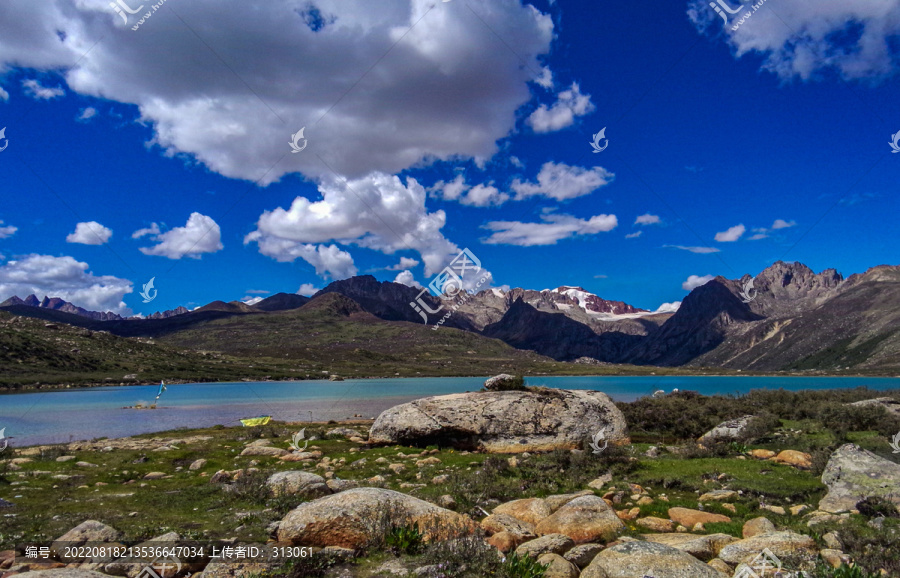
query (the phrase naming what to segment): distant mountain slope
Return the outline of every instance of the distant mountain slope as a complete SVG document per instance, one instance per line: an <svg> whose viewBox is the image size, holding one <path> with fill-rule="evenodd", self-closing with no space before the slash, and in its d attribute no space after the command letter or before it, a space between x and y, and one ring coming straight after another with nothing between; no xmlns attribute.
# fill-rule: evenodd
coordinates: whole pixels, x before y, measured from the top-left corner
<svg viewBox="0 0 900 578"><path fill-rule="evenodd" d="M0 307L25 306L64 312L77 315L91 319L104 321L109 320L119 320L124 318L117 314L110 312L102 312L90 311L57 297L51 298L45 296L43 300L39 300L33 293L23 300L17 296L13 296L0 303Z"/></svg>
<svg viewBox="0 0 900 578"><path fill-rule="evenodd" d="M278 293L260 301L251 307L254 309L268 312L295 309L300 307L310 301L311 298L296 294Z"/></svg>

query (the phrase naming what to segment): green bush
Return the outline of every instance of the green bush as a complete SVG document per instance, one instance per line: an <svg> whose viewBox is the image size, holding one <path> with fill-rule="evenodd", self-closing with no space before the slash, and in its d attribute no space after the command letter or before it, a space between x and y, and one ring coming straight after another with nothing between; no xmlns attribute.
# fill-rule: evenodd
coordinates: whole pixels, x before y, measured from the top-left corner
<svg viewBox="0 0 900 578"><path fill-rule="evenodd" d="M542 578L546 572L547 566L537 562L537 560L527 555L519 556L513 552L507 556L502 565L502 575L511 578Z"/></svg>
<svg viewBox="0 0 900 578"><path fill-rule="evenodd" d="M385 538L385 545L386 549L396 555L415 555L421 553L424 548L424 535L414 523L403 526L393 526Z"/></svg>

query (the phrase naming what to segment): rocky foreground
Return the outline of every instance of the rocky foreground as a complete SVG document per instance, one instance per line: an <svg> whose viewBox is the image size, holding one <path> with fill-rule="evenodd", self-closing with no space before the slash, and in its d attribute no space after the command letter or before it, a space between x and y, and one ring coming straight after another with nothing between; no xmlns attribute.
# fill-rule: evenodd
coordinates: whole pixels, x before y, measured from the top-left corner
<svg viewBox="0 0 900 578"><path fill-rule="evenodd" d="M782 563L785 573L805 570L809 576L832 576L835 569L855 563L843 544L860 525L900 539L889 505L900 505L900 465L850 443L832 452L820 480L812 475L813 455L792 449L742 448L722 458L690 458L687 446L651 446L637 454L624 448L628 442L622 414L603 394L584 392L491 391L421 400L386 411L366 433L356 426L328 429L320 440L249 439L225 446L237 469L224 469L219 457L184 459L215 439L214 434L164 438L134 438L69 444L48 468L48 447L18 449L4 467L15 489L0 507L8 519L24 515L13 493L24 499L31 480L51 478L55 488L68 483L81 503L163 492L174 499L189 486L218 500L259 494L265 509L241 514L239 531L257 517L267 535L250 539L195 532L173 525L168 532L143 537L148 546L204 544L255 546L268 555L228 560L205 555L170 563L121 557L71 558L65 546L134 544L134 534L115 527L137 516L153 517L146 511L85 520L40 544L49 547L47 558L26 558L23 546L0 552L0 577L42 578L119 576L149 578L148 568L160 577L315 576L509 576L557 578L710 578L770 576L760 565ZM489 498L491 484L522 482L522 487L533 487L533 472L560 480L546 487L565 487L569 491L502 501ZM696 463L706 466L698 493L680 491L677 478L650 475L635 484L631 467L638 463L661 472ZM788 490L776 501L759 489L774 476L786 485L819 485L816 502L795 501ZM118 482L87 481L108 457L121 453L134 461ZM706 445L737 439L751 420L741 418L721 424L701 438ZM572 447L596 427L609 433L609 446ZM459 444L453 449L410 449L386 444L419 440ZM108 491L112 482L132 494ZM514 455L495 458L484 454L499 452ZM583 477L596 464L596 478ZM750 471L759 473L759 483L747 477ZM552 456L538 452L556 448Z"/></svg>

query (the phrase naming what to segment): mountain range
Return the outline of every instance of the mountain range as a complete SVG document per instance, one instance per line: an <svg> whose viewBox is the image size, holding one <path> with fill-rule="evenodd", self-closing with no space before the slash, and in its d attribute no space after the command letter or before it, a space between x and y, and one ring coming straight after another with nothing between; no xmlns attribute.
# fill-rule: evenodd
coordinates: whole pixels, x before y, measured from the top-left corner
<svg viewBox="0 0 900 578"><path fill-rule="evenodd" d="M883 265L845 279L832 268L817 274L803 264L778 261L753 278L746 276L732 281L720 276L692 290L679 306L672 304L650 312L622 302L606 300L579 287L563 286L553 290L489 289L465 297L451 310L443 301L418 288L359 276L333 282L310 298L281 292L253 304L217 301L190 312L181 307L178 314L145 319L124 319L114 314L89 312L58 299L10 298L0 308L15 314L63 322L120 336L158 338L169 345L196 349L200 339L203 349L243 355L272 345L261 328L262 319L292 348L329 343L348 345L359 328L386 323L395 328L412 325L407 341L390 348L394 355L410 354L416 342L425 339L423 331L471 334L482 347L493 340L560 362L582 362L759 371L848 371L883 374L900 369L900 267ZM288 313L322 305L343 319L340 331L323 326L313 339ZM258 329L241 334L251 323Z"/></svg>

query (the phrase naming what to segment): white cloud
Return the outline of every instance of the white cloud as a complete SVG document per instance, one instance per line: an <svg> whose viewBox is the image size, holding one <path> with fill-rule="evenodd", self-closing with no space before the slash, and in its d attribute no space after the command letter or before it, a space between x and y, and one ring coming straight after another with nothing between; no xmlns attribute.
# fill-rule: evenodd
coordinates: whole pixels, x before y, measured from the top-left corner
<svg viewBox="0 0 900 578"><path fill-rule="evenodd" d="M463 175L459 174L451 182L439 181L427 190L431 195L450 201L458 201L460 204L479 207L498 206L509 200L510 196L502 192L491 184L480 184L473 187L467 184Z"/></svg>
<svg viewBox="0 0 900 578"><path fill-rule="evenodd" d="M321 290L321 288L316 288L313 284L309 283L303 283L298 289L296 293L300 295L311 296Z"/></svg>
<svg viewBox="0 0 900 578"><path fill-rule="evenodd" d="M793 227L797 224L795 220L787 221L780 219L776 219L770 229L776 230Z"/></svg>
<svg viewBox="0 0 900 578"><path fill-rule="evenodd" d="M627 239L640 237L642 235L643 231L639 230L638 231L631 233L625 235L626 240Z"/></svg>
<svg viewBox="0 0 900 578"><path fill-rule="evenodd" d="M539 76L533 80L535 83L544 88L549 90L553 88L552 72L549 67L544 66L541 70L541 72Z"/></svg>
<svg viewBox="0 0 900 578"><path fill-rule="evenodd" d="M399 263L394 265L387 268L387 270L396 271L406 270L416 266L421 262L416 259L405 257L401 257Z"/></svg>
<svg viewBox="0 0 900 578"><path fill-rule="evenodd" d="M570 89L560 92L557 96L557 100L549 109L545 104L541 104L525 121L537 133L543 133L557 131L572 125L576 117L585 115L593 111L595 107L590 100L590 95L581 94L578 83L573 83Z"/></svg>
<svg viewBox="0 0 900 578"><path fill-rule="evenodd" d="M45 255L32 254L23 258L9 261L0 268L0 302L14 295L23 298L34 293L39 299L45 297L59 297L76 305L90 310L103 311L111 311L123 315L130 315L131 311L122 300L124 295L132 292L132 281L111 276L96 276L88 270L88 263L80 262L69 256L60 257Z"/></svg>
<svg viewBox="0 0 900 578"><path fill-rule="evenodd" d="M66 237L66 242L88 245L101 245L107 242L113 234L112 230L95 221L81 222L76 224L75 231Z"/></svg>
<svg viewBox="0 0 900 578"><path fill-rule="evenodd" d="M0 100L4 101L8 101L9 99L9 93L6 91L1 87L0 88Z"/></svg>
<svg viewBox="0 0 900 578"><path fill-rule="evenodd" d="M550 245L560 240L580 235L591 235L612 230L618 225L616 216L603 214L592 217L586 220L569 215L546 214L541 216L545 223L528 223L516 221L495 221L487 223L483 228L493 231L492 235L483 241L486 244L505 244L521 246Z"/></svg>
<svg viewBox="0 0 900 578"><path fill-rule="evenodd" d="M14 226L0 226L0 239L9 238L17 232L18 228ZM4 220L0 220L0 225L4 224Z"/></svg>
<svg viewBox="0 0 900 578"><path fill-rule="evenodd" d="M738 240L745 232L746 228L743 224L739 224L730 228L723 232L717 232L714 239L718 242L733 242Z"/></svg>
<svg viewBox="0 0 900 578"><path fill-rule="evenodd" d="M270 293L271 293L271 291L265 290L256 290L252 289L246 291L247 294L258 295L266 295Z"/></svg>
<svg viewBox="0 0 900 578"><path fill-rule="evenodd" d="M516 193L516 200L520 200L537 195L541 195L561 201L586 195L610 183L616 175L602 167L596 166L590 169L549 161L544 164L537 176L537 182L523 182L516 178L511 185L511 189Z"/></svg>
<svg viewBox="0 0 900 578"><path fill-rule="evenodd" d="M716 277L712 275L697 276L699 275L690 275L687 280L682 283L682 288L687 291L690 291L707 283Z"/></svg>
<svg viewBox="0 0 900 578"><path fill-rule="evenodd" d="M34 79L27 79L22 81L22 85L27 95L37 100L47 100L59 97L65 94L65 91L59 87L45 87L40 84L40 82Z"/></svg>
<svg viewBox="0 0 900 578"><path fill-rule="evenodd" d="M681 301L675 301L677 302L663 303L661 304L656 311L656 313L664 313L675 312L679 309L681 305Z"/></svg>
<svg viewBox="0 0 900 578"><path fill-rule="evenodd" d="M159 235L161 231L158 224L154 222L151 226L147 228L143 228L136 231L132 234L132 239L136 239L142 237L146 235Z"/></svg>
<svg viewBox="0 0 900 578"><path fill-rule="evenodd" d="M92 107L88 107L81 110L79 116L75 118L78 121L85 122L89 120L94 117L97 113L96 109Z"/></svg>
<svg viewBox="0 0 900 578"><path fill-rule="evenodd" d="M814 5L804 0L779 0L778 5L765 6L756 12L736 30L732 29L741 16L750 12L749 8L733 16L726 25L705 0L690 0L688 15L702 33L717 34L722 27L738 58L753 51L764 57L763 68L784 79L799 78L805 80L827 77L826 72L835 71L845 79L858 79L887 77L897 70L897 54L894 45L900 30L900 0L817 0ZM740 3L734 0L728 4L735 7Z"/></svg>
<svg viewBox="0 0 900 578"><path fill-rule="evenodd" d="M647 213L639 216L636 219L634 225L645 225L660 224L661 220L659 216Z"/></svg>
<svg viewBox="0 0 900 578"><path fill-rule="evenodd" d="M257 223L257 229L245 237L245 243L257 242L262 253L282 261L290 261L301 255L292 254L297 245L325 243L333 241L343 244L352 244L390 254L403 250L417 251L425 265L425 275L430 276L440 271L461 249L444 237L441 231L447 220L443 210L428 212L425 206L426 191L414 178L408 178L405 187L399 177L380 173L373 173L365 177L349 181L326 179L318 186L322 199L313 203L304 197L297 197L288 209L280 208L263 212Z"/></svg>
<svg viewBox="0 0 900 578"><path fill-rule="evenodd" d="M720 252L720 249L712 247L691 246L671 245L664 245L663 248L673 248L687 251L698 254L707 254L716 253Z"/></svg>
<svg viewBox="0 0 900 578"><path fill-rule="evenodd" d="M419 282L415 280L414 275L410 271L406 270L407 271L402 271L397 275L393 281L396 283L402 284L410 287L421 288L423 287Z"/></svg>
<svg viewBox="0 0 900 578"><path fill-rule="evenodd" d="M335 172L353 179L378 171L392 174L433 159L489 159L498 151L497 142L516 128L516 111L531 100L531 84L554 37L554 20L528 3L492 0L470 5L419 0L318 0L314 3L279 0L261 3L237 2L223 10L220 0L185 1L175 15L170 9L154 13L153 22L134 34L105 1L47 2L8 0L0 3L0 22L8 23L0 40L0 71L15 67L61 72L71 92L136 105L142 120L156 133L153 142L170 154L187 153L214 171L229 177L269 183L296 171L315 179ZM290 135L305 126L309 145L302 154L287 154Z"/></svg>
<svg viewBox="0 0 900 578"><path fill-rule="evenodd" d="M164 233L156 233L153 240L158 244L151 247L141 247L140 251L146 255L164 256L170 259L180 259L185 256L198 258L205 253L214 253L224 248L221 242L221 232L219 226L212 218L193 211L184 227L176 227ZM132 237L141 236L137 233L142 233L147 229L143 229L134 233ZM155 222L150 229L158 228Z"/></svg>
<svg viewBox="0 0 900 578"><path fill-rule="evenodd" d="M245 296L241 301L243 303L249 306L252 306L262 301L263 297L256 296L254 297Z"/></svg>

